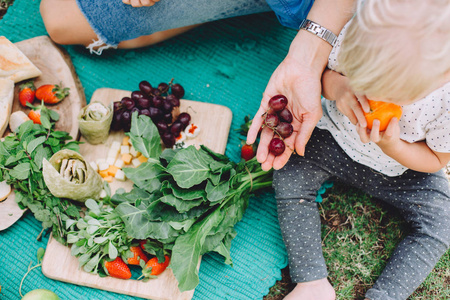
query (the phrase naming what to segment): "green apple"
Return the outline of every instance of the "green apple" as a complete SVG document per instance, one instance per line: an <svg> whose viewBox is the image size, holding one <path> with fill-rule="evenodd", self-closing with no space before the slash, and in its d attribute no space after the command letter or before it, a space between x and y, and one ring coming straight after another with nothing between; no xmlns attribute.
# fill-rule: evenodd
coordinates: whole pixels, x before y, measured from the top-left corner
<svg viewBox="0 0 450 300"><path fill-rule="evenodd" d="M24 300L60 300L60 298L53 292L49 290L45 289L37 289L29 292L21 299Z"/></svg>

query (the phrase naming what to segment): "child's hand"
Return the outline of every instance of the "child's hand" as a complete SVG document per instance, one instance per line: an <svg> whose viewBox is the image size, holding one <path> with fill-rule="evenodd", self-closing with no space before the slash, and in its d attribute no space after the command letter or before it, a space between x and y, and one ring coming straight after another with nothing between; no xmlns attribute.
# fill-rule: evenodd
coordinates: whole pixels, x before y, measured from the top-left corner
<svg viewBox="0 0 450 300"><path fill-rule="evenodd" d="M338 110L348 118L353 125L359 124L363 127L367 127L367 122L364 116L363 110L367 112L370 110L369 104L367 98L362 95L355 95L351 88L350 89L348 78L337 72L327 69L322 76L322 88L323 96L329 100L335 100Z"/></svg>
<svg viewBox="0 0 450 300"><path fill-rule="evenodd" d="M134 7L151 6L152 6L156 3L160 1L161 0L123 0L121 1L125 4L131 5Z"/></svg>
<svg viewBox="0 0 450 300"><path fill-rule="evenodd" d="M375 143L384 151L390 149L395 149L400 141L400 131L399 120L395 117L390 120L387 129L383 132L379 132L380 125L380 121L376 119L373 123L371 131L365 127L363 127L359 124L357 124L357 131L360 136L360 138L363 143L367 143L371 141Z"/></svg>

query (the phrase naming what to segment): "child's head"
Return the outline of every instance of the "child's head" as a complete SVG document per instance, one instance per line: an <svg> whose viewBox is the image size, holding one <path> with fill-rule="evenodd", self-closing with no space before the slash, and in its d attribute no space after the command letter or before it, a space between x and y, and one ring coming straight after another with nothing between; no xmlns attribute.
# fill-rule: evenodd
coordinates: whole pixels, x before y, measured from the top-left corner
<svg viewBox="0 0 450 300"><path fill-rule="evenodd" d="M345 35L338 57L338 70L348 77L352 88L354 92L364 94L370 98L403 104L420 99L449 80L450 68L450 0L366 0L359 3L357 12Z"/></svg>

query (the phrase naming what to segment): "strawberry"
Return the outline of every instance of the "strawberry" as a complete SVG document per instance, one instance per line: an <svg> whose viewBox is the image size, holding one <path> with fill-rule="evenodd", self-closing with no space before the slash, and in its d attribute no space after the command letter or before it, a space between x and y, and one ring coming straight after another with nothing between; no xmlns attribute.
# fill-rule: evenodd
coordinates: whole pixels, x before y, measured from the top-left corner
<svg viewBox="0 0 450 300"><path fill-rule="evenodd" d="M145 267L142 271L142 276L148 279L154 276L156 276L160 274L166 269L170 262L170 257L166 255L165 256L165 261L160 263L157 257L154 257L149 260L148 261Z"/></svg>
<svg viewBox="0 0 450 300"><path fill-rule="evenodd" d="M131 249L130 250L134 255L135 256L127 258L127 263L131 265L140 265L140 261L142 260L146 263L148 262L148 258L147 257L144 253L142 249L138 246L133 246L129 248Z"/></svg>
<svg viewBox="0 0 450 300"><path fill-rule="evenodd" d="M147 240L141 240L139 243L140 247L144 250L145 250L144 245L146 244Z"/></svg>
<svg viewBox="0 0 450 300"><path fill-rule="evenodd" d="M42 100L47 104L56 104L63 100L63 99L69 95L69 88L61 88L61 87L57 85L47 84L48 85L43 85L39 87L36 91L36 97L38 100Z"/></svg>
<svg viewBox="0 0 450 300"><path fill-rule="evenodd" d="M29 103L32 104L35 98L36 89L34 84L33 81L27 81L19 86L19 101L21 105L25 107L28 106L25 104Z"/></svg>
<svg viewBox="0 0 450 300"><path fill-rule="evenodd" d="M250 160L251 159L255 156L255 152L252 145L251 145L246 144L242 146L241 151L241 158L242 158L246 161Z"/></svg>
<svg viewBox="0 0 450 300"><path fill-rule="evenodd" d="M36 124L41 124L41 110L39 109L37 110L31 110L28 115L29 118Z"/></svg>
<svg viewBox="0 0 450 300"><path fill-rule="evenodd" d="M106 261L105 260L104 265L110 276L113 277L121 279L130 279L132 275L131 276L131 272L129 268L122 259L121 257L117 257L115 260L111 261Z"/></svg>

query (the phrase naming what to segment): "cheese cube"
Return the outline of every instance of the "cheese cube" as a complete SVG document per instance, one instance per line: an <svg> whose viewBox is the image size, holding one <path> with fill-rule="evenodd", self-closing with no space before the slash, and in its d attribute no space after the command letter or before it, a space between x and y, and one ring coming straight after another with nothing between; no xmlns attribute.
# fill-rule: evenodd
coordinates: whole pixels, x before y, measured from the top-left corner
<svg viewBox="0 0 450 300"><path fill-rule="evenodd" d="M103 163L106 163L106 159L102 158L100 158L96 160L97 165L99 165Z"/></svg>
<svg viewBox="0 0 450 300"><path fill-rule="evenodd" d="M118 167L118 168L122 168L124 165L124 161L122 159L118 158L115 162L114 165Z"/></svg>
<svg viewBox="0 0 450 300"><path fill-rule="evenodd" d="M129 136L125 136L122 141L122 145L127 146L129 146L130 145L129 140L130 142L130 138Z"/></svg>
<svg viewBox="0 0 450 300"><path fill-rule="evenodd" d="M148 158L144 157L146 156L140 155L137 159L142 163L143 163L148 161Z"/></svg>
<svg viewBox="0 0 450 300"><path fill-rule="evenodd" d="M120 154L126 154L130 153L130 147L128 146L123 146L123 144L120 148Z"/></svg>
<svg viewBox="0 0 450 300"><path fill-rule="evenodd" d="M123 171L119 169L119 171L118 169L115 175L115 177L117 180L124 181L126 180L126 176L124 172Z"/></svg>
<svg viewBox="0 0 450 300"><path fill-rule="evenodd" d="M110 149L114 149L113 150L118 152L120 149L121 143L117 141L114 141L111 145Z"/></svg>
<svg viewBox="0 0 450 300"><path fill-rule="evenodd" d="M98 170L100 171L107 170L109 168L109 164L105 162L100 162L102 163L98 164Z"/></svg>
<svg viewBox="0 0 450 300"><path fill-rule="evenodd" d="M110 183L112 182L114 178L111 176L107 176L103 178L105 179L104 180Z"/></svg>
<svg viewBox="0 0 450 300"><path fill-rule="evenodd" d="M138 167L141 163L141 161L137 158L133 158L135 159L132 159L131 163L132 163L134 167Z"/></svg>
<svg viewBox="0 0 450 300"><path fill-rule="evenodd" d="M122 157L122 161L126 164L130 164L130 163L132 159L132 158L131 154L127 153L128 154L123 154Z"/></svg>
<svg viewBox="0 0 450 300"><path fill-rule="evenodd" d="M119 150L117 149L110 148L107 155L107 158L113 158L114 160L116 159L118 154L119 154Z"/></svg>
<svg viewBox="0 0 450 300"><path fill-rule="evenodd" d="M116 166L112 165L111 164L107 170L108 174L108 175L113 176L115 176L117 171L120 169Z"/></svg>
<svg viewBox="0 0 450 300"><path fill-rule="evenodd" d="M100 176L103 178L110 176L109 175L107 169L105 170L103 170L99 172Z"/></svg>
<svg viewBox="0 0 450 300"><path fill-rule="evenodd" d="M140 152L139 152L132 146L131 145L129 152L133 157L138 157L140 154Z"/></svg>
<svg viewBox="0 0 450 300"><path fill-rule="evenodd" d="M113 165L115 162L115 157L109 157L106 159L106 163L109 165Z"/></svg>

